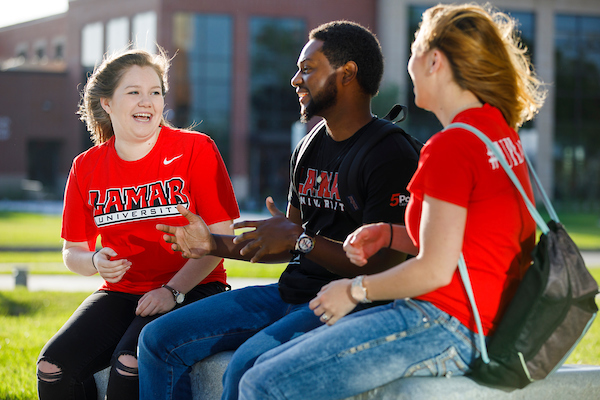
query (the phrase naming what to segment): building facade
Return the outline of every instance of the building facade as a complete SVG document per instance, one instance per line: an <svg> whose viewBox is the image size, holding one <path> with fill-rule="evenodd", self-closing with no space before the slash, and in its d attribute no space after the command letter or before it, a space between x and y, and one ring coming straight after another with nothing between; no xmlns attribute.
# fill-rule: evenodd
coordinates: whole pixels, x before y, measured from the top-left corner
<svg viewBox="0 0 600 400"><path fill-rule="evenodd" d="M380 37L386 60L384 79L380 93L374 100L374 112L382 116L396 101L410 106L409 117L405 126L410 133L424 140L440 128L432 114L416 109L406 68L412 38L423 10L436 3L424 0L306 0L296 2L276 0L70 0L67 13L0 29L0 139L0 197L60 197L72 158L90 146L89 135L75 114L81 90L88 75L104 54L120 50L130 45L155 51L157 43L173 58L170 76L170 90L166 99L167 118L176 126L193 128L213 136L224 157L241 206L247 209L261 209L266 195L273 195L280 206L285 205L289 175L289 156L293 144L306 128L297 125L299 106L290 80L296 69L296 60L310 30L324 22L339 19L353 20L370 28ZM595 201L600 191L600 151L597 107L600 101L600 2L593 0L495 0L494 5L518 18L522 35L541 78L550 84L548 101L534 122L526 125L521 132L526 149L533 157L544 186L560 200Z"/></svg>

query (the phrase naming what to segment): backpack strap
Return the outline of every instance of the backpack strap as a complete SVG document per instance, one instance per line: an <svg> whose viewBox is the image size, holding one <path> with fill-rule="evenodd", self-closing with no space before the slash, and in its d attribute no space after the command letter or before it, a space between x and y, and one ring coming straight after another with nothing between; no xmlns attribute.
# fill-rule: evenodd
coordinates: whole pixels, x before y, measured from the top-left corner
<svg viewBox="0 0 600 400"><path fill-rule="evenodd" d="M385 119L379 119L375 120L369 132L365 132L353 146L343 160L340 166L338 174L338 182L339 192L346 210L357 225L363 225L362 215L364 208L364 201L365 197L364 188L361 187L360 171L364 164L364 159L374 146L386 137L391 134L397 142L403 141L407 141L414 150L418 159L423 144L415 138L408 134L401 128L387 119L396 107L406 109L404 106L396 105L388 114Z"/></svg>
<svg viewBox="0 0 600 400"><path fill-rule="evenodd" d="M452 123L443 130L455 128L460 128L468 131L472 133L485 143L488 149L493 153L521 195L532 217L544 234L548 233L549 229L547 225L526 194L519 180L510 167L503 154L485 134L473 126L463 123ZM467 293L473 311L476 324L478 331L482 361L486 364L490 363L479 313L472 289L469 275L462 251L459 258L458 266L459 272ZM527 160L528 168L535 173L530 163L525 154ZM545 194L540 184L538 187Z"/></svg>
<svg viewBox="0 0 600 400"><path fill-rule="evenodd" d="M405 105L395 104L386 115L382 119L395 123L397 122L401 122L405 120L407 115L408 109ZM400 114L402 112L402 116L396 121L395 120Z"/></svg>
<svg viewBox="0 0 600 400"><path fill-rule="evenodd" d="M359 175L365 157L374 146L390 134L401 134L394 135L395 141L407 141L415 151L418 158L423 144L418 140L407 133L392 121L402 114L397 123L406 119L407 107L402 105L396 104L383 119L376 119L369 131L364 133L350 149L343 159L338 172L338 185L340 196L346 210L357 225L362 225L362 217L365 195L360 185ZM325 129L326 121L323 119L309 132L301 144L291 176L293 189L299 197L298 190L298 185L301 169L305 157L314 146L318 135Z"/></svg>
<svg viewBox="0 0 600 400"><path fill-rule="evenodd" d="M298 186L299 178L301 171L300 165L302 165L305 157L308 152L308 150L313 148L316 141L315 140L318 135L321 131L325 129L326 122L324 118L318 122L304 138L298 152L291 176L292 184L292 189L296 194L299 198Z"/></svg>

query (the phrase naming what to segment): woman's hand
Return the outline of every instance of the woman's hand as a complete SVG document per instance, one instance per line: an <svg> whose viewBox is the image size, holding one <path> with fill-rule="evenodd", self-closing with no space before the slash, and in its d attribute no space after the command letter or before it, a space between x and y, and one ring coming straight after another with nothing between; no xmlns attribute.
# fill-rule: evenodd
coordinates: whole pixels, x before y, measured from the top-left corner
<svg viewBox="0 0 600 400"><path fill-rule="evenodd" d="M347 256L351 262L359 266L363 266L368 263L368 259L384 247L387 247L390 242L391 233L389 224L377 223L362 226L349 235L346 239L343 246Z"/></svg>
<svg viewBox="0 0 600 400"><path fill-rule="evenodd" d="M173 309L177 305L171 291L165 288L161 287L148 292L142 296L138 302L138 305L136 309L136 314L143 317L150 316L157 314L163 314Z"/></svg>
<svg viewBox="0 0 600 400"><path fill-rule="evenodd" d="M207 254L216 247L215 242L208 227L201 217L194 214L182 205L177 205L177 209L190 223L185 226L170 226L162 224L157 225L155 228L167 234L162 237L168 243L172 243L172 250L181 252L184 258L200 258Z"/></svg>
<svg viewBox="0 0 600 400"><path fill-rule="evenodd" d="M340 279L323 286L317 295L309 304L310 309L314 311L315 315L320 316L322 322L326 323L330 326L334 324L340 319L349 313L356 307L357 303L352 297L350 291L352 279Z"/></svg>
<svg viewBox="0 0 600 400"><path fill-rule="evenodd" d="M100 276L106 281L111 283L115 283L119 282L130 268L132 264L129 260L123 259L112 261L110 259L117 256L117 253L112 249L108 247L105 247L92 255L92 261Z"/></svg>

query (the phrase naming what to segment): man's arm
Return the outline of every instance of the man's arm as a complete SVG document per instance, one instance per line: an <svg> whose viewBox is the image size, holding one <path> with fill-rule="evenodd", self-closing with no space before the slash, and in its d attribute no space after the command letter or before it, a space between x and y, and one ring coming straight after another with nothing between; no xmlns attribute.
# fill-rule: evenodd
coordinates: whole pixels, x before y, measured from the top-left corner
<svg viewBox="0 0 600 400"><path fill-rule="evenodd" d="M274 263L288 262L297 240L302 232L300 210L288 204L287 217L276 207L271 197L266 200L267 207L273 216L269 219L257 221L242 221L234 224L234 229L243 228L255 228L237 236L212 234L202 219L182 206L178 205L178 211L191 222L185 226L176 227L159 224L156 228L166 233L164 240L172 245L173 250L182 252L184 258L199 258L207 255L253 262ZM361 274L369 274L380 272L400 263L406 258L405 254L384 248L373 256L366 265L359 267L349 261L343 249L343 243L334 241L318 235L315 239L315 248L305 256L337 275L351 277Z"/></svg>
<svg viewBox="0 0 600 400"><path fill-rule="evenodd" d="M268 225L257 222L245 221L234 224L234 228L252 227L257 229L240 235L233 241L245 246L241 249L242 254L253 254L253 262L263 261L265 255L275 253L288 254L288 261L290 252L294 249L297 240L302 232L300 210L289 203L286 217L276 208L271 198L267 198L267 207L273 216L270 220L278 220L277 224L272 222ZM346 277L352 277L362 274L370 274L383 271L402 262L406 259L406 254L387 249L383 249L369 259L368 263L360 267L350 262L343 249L343 243L331 240L322 236L316 235L315 240L315 245L312 251L306 254L307 258L338 275Z"/></svg>
<svg viewBox="0 0 600 400"><path fill-rule="evenodd" d="M277 250L277 244L284 226L295 226L283 214L261 221L246 222L235 224L234 228L246 226L257 227L253 232L253 237L259 238L253 240L239 239L242 235L238 236L228 235L212 234L207 226L200 216L196 215L181 205L177 205L178 211L188 220L189 224L184 226L172 226L159 224L155 227L166 234L163 237L166 242L172 244L172 250L181 252L184 258L200 258L206 255L246 261L270 263L276 263L289 262L291 255L288 250ZM258 246L247 247L253 242L258 242ZM261 249L261 253L257 258L255 254ZM296 227L301 231L302 227Z"/></svg>

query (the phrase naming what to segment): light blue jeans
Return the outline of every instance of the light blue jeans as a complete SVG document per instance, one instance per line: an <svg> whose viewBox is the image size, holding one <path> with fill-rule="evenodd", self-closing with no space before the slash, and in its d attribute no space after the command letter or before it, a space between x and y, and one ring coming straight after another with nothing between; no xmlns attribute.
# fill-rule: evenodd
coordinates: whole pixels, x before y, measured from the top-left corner
<svg viewBox="0 0 600 400"><path fill-rule="evenodd" d="M376 307L344 317L333 326L323 326L262 355L251 369L244 374L240 384L240 399L247 400L271 399L302 400L339 399L359 394L402 377L463 375L479 354L476 344L476 335L454 318L427 302L403 299L387 305Z"/></svg>
<svg viewBox="0 0 600 400"><path fill-rule="evenodd" d="M275 347L322 325L320 321L308 307L307 303L297 305L286 303L281 299L277 284L265 286L255 286L217 294L166 314L146 326L140 335L138 353L140 392L140 399L191 399L191 389L189 375L190 367L199 361L211 355L228 350L236 350L223 377L224 390L223 399L237 399L239 382L242 376L254 363L258 356Z"/></svg>

